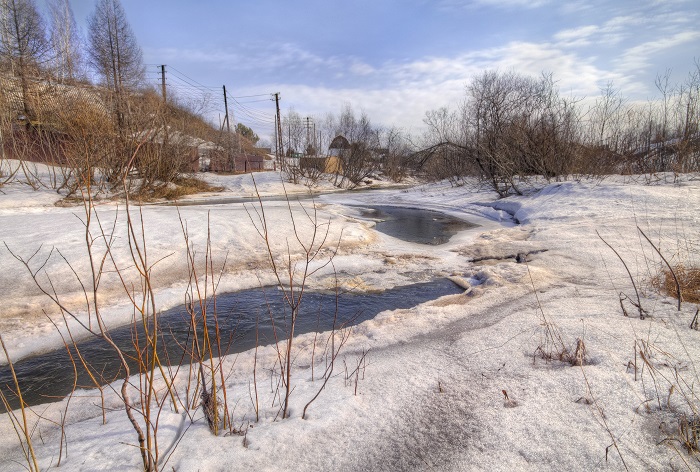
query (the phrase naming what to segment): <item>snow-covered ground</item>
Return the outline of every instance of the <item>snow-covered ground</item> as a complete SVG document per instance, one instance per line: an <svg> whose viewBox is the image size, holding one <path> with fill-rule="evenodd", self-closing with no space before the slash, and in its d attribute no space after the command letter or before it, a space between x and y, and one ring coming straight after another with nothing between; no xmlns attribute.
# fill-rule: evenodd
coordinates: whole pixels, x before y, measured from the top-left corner
<svg viewBox="0 0 700 472"><path fill-rule="evenodd" d="M661 267L658 256L637 230L638 225L673 263L700 266L700 181L686 175L678 182L654 182L619 177L549 184L527 196L497 200L493 193L438 183L412 187L329 194L298 202L266 201L263 205L273 253L283 258L302 254L293 236L293 222L303 242L311 239L314 219L328 235L325 259L340 240L336 258L310 281L310 289L330 289L335 283L358 290L379 290L442 276L451 277L466 288L463 294L439 298L410 309L386 311L352 329L327 386L301 419L303 408L321 387L322 353L312 347L329 336L301 335L295 345L290 417L280 420L275 388L279 375L272 371L278 355L270 345L225 360L229 404L238 434L211 436L200 408L189 415L166 404L159 416L158 439L162 470L625 470L698 470L700 462L679 443L679 424L698 418L700 332L688 328L697 307L687 302L678 313L675 300L657 292L650 283ZM19 182L0 187L0 298L0 331L13 360L60 345L61 338L46 317L58 314L10 252L26 260L40 248L30 265L38 268L55 247L45 267L62 301L84 319L84 296L73 270L87 281L90 266L85 257L84 208L53 206L60 196L49 189L33 190ZM186 253L182 225L201 258L209 234L216 273L224 266L219 293L275 282L265 262L265 247L259 235L261 209L253 204L175 206L150 205L131 208L144 225L145 243L153 269L154 292L160 310L183 302L187 286ZM70 400L65 429L67 446L60 465L67 470L138 470L140 462L135 435L116 394L107 391L105 425L93 392L80 391ZM438 247L409 243L375 232L354 204L404 205L438 210L481 224ZM33 408L34 445L42 470L57 465L65 401ZM107 235L115 235L112 254L127 278L132 276L122 204L102 201L96 209ZM110 271L100 283L103 316L113 325L127 323L132 316L117 277ZM22 470L23 454L7 414L1 420L0 470ZM250 176L215 176L216 182L227 190L211 198L255 194ZM628 300L622 302L630 316L622 314L620 293L637 300L625 268L596 232L618 251L629 267L648 315L643 321ZM541 355L575 351L579 339L586 345L586 365L577 366ZM261 195L283 194L278 173L255 174ZM252 390L254 367L257 373L260 417L256 422ZM287 194L305 193L306 187L286 184ZM103 246L92 221L96 253ZM527 264L515 262L517 254L529 254Z"/></svg>

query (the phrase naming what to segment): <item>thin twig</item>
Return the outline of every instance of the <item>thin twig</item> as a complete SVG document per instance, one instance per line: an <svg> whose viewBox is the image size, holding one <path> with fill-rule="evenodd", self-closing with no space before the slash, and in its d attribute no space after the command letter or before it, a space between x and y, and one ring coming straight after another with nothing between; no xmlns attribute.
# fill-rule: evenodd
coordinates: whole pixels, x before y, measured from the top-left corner
<svg viewBox="0 0 700 472"><path fill-rule="evenodd" d="M637 300L637 306L639 313L640 319L645 319L645 310L643 309L640 296L636 286L636 284L630 270L624 260L616 250L606 241L600 235L596 229L596 233L601 240L611 249L622 263L624 267L627 272L635 292Z"/></svg>
<svg viewBox="0 0 700 472"><path fill-rule="evenodd" d="M682 294L680 284L676 275L673 269L669 263L656 246L652 242L642 230L638 225L637 229L648 242L661 258L668 268L672 275L676 286L677 296L678 301L677 308L678 311L681 311Z"/></svg>

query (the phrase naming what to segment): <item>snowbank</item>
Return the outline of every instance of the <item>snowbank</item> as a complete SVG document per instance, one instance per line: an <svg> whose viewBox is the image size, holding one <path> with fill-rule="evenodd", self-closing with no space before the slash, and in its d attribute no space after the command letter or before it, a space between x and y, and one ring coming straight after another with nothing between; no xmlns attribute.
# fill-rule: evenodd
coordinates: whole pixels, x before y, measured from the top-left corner
<svg viewBox="0 0 700 472"><path fill-rule="evenodd" d="M280 375L273 370L278 355L271 346L227 358L225 368L235 427L245 432L213 438L199 408L191 419L166 405L160 418L160 447L166 470L462 470L670 470L698 468L700 463L678 443L679 424L697 414L698 361L700 354L699 332L687 328L697 307L686 303L678 313L675 300L654 290L652 282L662 267L652 248L638 235L639 226L672 261L698 266L700 182L692 180L650 186L620 178L594 181L554 183L531 195L498 200L488 192L475 193L440 183L405 189L326 195L317 200L319 214L344 244L334 262L341 281L378 288L441 276L455 276L467 289L464 294L440 298L411 309L384 312L353 329L328 383L303 420L302 409L319 389L323 359L313 346L329 336L308 334L297 338L290 418L280 419L275 385ZM68 452L61 465L71 470L136 470L140 462L133 432L115 394L107 395L107 422L104 426L92 392L82 392L71 400L66 429ZM221 280L225 290L257 284L264 271L259 243L242 205L182 207L179 212L199 248L206 239L207 214L215 253L228 250L232 266ZM17 206L4 199L21 199L12 187L0 196L1 237L16 253L29 254L40 244L57 247L78 266L83 236L76 209ZM348 204L378 203L440 210L484 224L437 247L420 246L375 233ZM22 337L22 329L46 336L40 317L31 315L42 304L15 261L4 248L0 256L7 273L0 277L4 305L12 308L1 324L3 338L11 338L17 355L37 349L33 337ZM174 303L184 286L177 273L183 243L176 209L150 206L143 213L152 260L176 252L162 263L157 299L165 305ZM42 469L56 464L61 429L45 420L39 423L35 445ZM264 208L276 235L290 235L287 203L271 203ZM0 470L16 470L23 459L17 441L6 440L0 447ZM620 252L639 288L646 319L635 316L633 288L623 265L597 234ZM586 347L585 364L574 366L557 358L564 348L573 353L580 339ZM34 409L46 418L59 418L66 401ZM251 387L255 361L261 406L257 422ZM3 415L0 430L8 438L14 434L7 416ZM324 271L311 285L322 289L332 275ZM115 203L99 208L111 222L117 211ZM226 188L248 185L236 178ZM283 253L285 237L273 247ZM49 270L66 274L57 262ZM515 261L522 254L528 264Z"/></svg>

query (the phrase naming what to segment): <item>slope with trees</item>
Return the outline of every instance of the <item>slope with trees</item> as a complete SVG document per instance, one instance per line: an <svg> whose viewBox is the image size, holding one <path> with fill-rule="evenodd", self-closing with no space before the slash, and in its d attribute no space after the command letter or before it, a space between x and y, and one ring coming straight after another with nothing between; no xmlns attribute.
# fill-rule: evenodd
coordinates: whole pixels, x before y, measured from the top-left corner
<svg viewBox="0 0 700 472"><path fill-rule="evenodd" d="M201 112L171 96L166 102L155 89L145 85L142 52L119 0L98 0L88 20L87 41L81 38L68 0L51 0L48 5L49 21L44 22L33 0L0 0L0 84L0 137L3 159L16 158L28 181L33 180L25 161L40 160L62 165L52 184L59 190L68 189L68 196L87 184L94 190L116 190L127 175L135 178L129 178L129 191L148 193L196 168L197 146L204 141L219 143L231 141L202 117ZM86 81L87 67L98 82L95 86ZM243 130L250 140L257 138L252 130Z"/></svg>

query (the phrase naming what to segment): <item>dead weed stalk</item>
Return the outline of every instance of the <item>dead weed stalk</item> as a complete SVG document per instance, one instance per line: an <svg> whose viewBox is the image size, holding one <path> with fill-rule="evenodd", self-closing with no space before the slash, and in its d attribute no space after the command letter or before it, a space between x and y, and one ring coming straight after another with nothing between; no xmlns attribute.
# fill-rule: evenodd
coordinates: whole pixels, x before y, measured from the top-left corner
<svg viewBox="0 0 700 472"><path fill-rule="evenodd" d="M547 362L554 360L565 362L573 366L580 365L584 365L588 363L588 359L586 347L583 339L577 338L575 348L570 348L566 345L561 330L555 323L548 319L544 311L536 289L528 261L525 262L532 288L538 307L541 324L543 328L543 340L534 352L533 360L538 355Z"/></svg>

